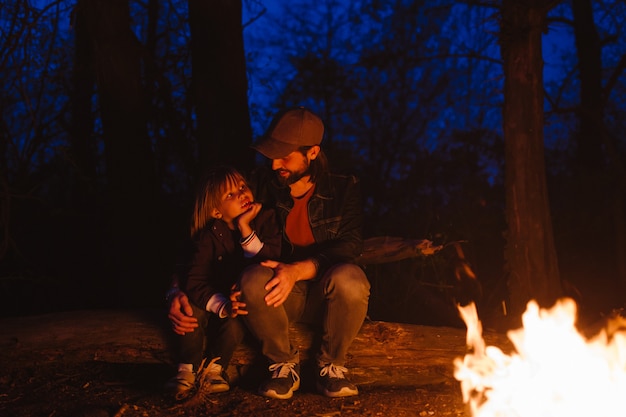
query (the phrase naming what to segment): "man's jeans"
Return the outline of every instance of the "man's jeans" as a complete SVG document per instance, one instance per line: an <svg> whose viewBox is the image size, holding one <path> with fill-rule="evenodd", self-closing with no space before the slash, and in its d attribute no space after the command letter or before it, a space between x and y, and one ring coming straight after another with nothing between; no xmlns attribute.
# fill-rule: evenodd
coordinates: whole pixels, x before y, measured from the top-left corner
<svg viewBox="0 0 626 417"><path fill-rule="evenodd" d="M338 264L330 268L320 279L297 282L285 303L277 307L267 306L264 299L267 293L264 287L274 274L272 269L258 265L249 266L241 276L242 301L246 303L249 314L243 317L251 333L260 341L262 352L271 362L299 362L298 351L291 345L289 337L289 323L297 321L321 325L321 348L317 355L318 366L324 366L331 363L342 366L345 364L347 351L360 329L367 313L370 289L370 285L364 272L359 266L351 264Z"/></svg>

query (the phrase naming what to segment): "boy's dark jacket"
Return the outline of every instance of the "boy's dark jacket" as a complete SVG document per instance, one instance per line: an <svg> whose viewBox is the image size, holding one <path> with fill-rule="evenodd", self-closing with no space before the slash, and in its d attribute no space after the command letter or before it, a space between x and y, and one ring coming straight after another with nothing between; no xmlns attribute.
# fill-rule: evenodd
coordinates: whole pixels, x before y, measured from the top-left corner
<svg viewBox="0 0 626 417"><path fill-rule="evenodd" d="M248 265L270 259L278 260L280 256L281 230L277 222L275 210L263 207L255 219L251 222L251 226L264 245L260 252L251 258L244 258L243 250L239 242L240 236L239 232L230 230L222 220L214 219L193 239L190 256L186 273L183 271L179 274L181 287L196 306L204 309L209 299L216 293L221 293L228 298L232 286L238 279L243 269Z"/></svg>

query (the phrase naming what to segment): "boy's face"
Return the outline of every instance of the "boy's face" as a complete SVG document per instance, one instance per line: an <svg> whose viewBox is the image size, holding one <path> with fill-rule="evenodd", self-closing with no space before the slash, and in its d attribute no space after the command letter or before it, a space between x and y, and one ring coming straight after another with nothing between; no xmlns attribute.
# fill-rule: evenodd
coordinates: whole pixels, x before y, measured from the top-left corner
<svg viewBox="0 0 626 417"><path fill-rule="evenodd" d="M214 211L214 217L220 218L228 224L232 226L234 219L245 212L250 209L250 205L254 202L253 194L243 179L236 182L230 183L226 186L219 205Z"/></svg>

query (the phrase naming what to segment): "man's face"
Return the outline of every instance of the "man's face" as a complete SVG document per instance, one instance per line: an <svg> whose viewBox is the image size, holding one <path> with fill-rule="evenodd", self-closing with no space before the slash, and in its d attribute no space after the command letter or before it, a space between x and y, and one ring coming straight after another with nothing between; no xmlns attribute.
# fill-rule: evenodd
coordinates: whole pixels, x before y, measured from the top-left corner
<svg viewBox="0 0 626 417"><path fill-rule="evenodd" d="M295 151L282 158L272 160L272 168L275 172L279 181L284 185L290 185L296 182L305 176L309 175L310 159L308 153L304 155L299 151Z"/></svg>

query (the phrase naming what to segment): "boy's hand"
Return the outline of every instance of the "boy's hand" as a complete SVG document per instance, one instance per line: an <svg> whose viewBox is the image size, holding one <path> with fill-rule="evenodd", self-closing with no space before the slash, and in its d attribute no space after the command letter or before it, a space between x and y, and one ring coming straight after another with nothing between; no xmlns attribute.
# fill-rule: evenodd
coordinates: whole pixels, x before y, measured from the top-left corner
<svg viewBox="0 0 626 417"><path fill-rule="evenodd" d="M227 312L229 317L234 318L240 315L247 315L248 311L246 309L246 304L238 300L241 295L241 291L234 285L231 290L230 298L230 302L228 304L227 308Z"/></svg>
<svg viewBox="0 0 626 417"><path fill-rule="evenodd" d="M261 203L254 202L250 204L248 210L240 215L235 219L237 226L244 237L251 233L251 229L249 225L252 220L257 216L260 211L262 207Z"/></svg>

